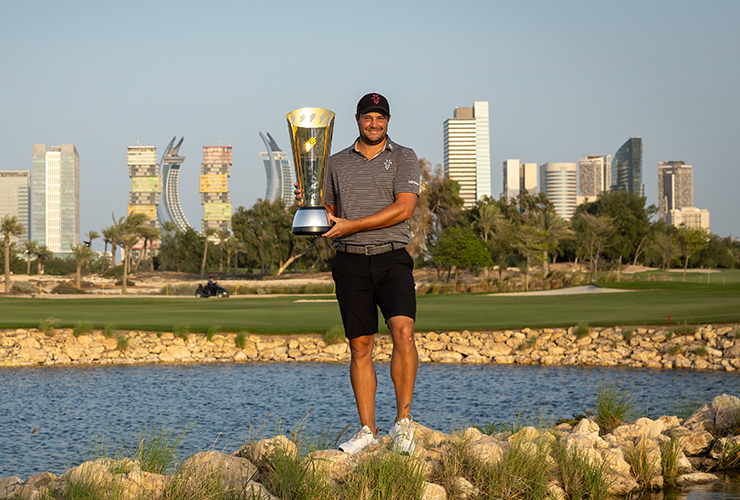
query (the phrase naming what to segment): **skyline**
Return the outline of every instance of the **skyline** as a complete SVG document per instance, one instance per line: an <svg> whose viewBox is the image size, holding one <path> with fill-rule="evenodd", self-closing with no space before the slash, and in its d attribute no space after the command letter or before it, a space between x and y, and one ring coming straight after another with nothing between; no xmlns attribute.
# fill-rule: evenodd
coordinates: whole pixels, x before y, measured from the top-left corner
<svg viewBox="0 0 740 500"><path fill-rule="evenodd" d="M740 36L733 26L740 4L726 0L698 6L690 2L627 2L616 5L594 5L588 2L523 2L519 4L415 2L403 6L380 1L372 8L331 3L306 11L304 4L248 5L232 2L197 4L127 2L126 6L73 1L63 6L49 1L0 5L7 27L1 34L0 66L4 79L0 102L0 170L32 170L32 144L75 143L80 156L80 235L111 225L111 214L125 215L130 185L125 150L139 141L162 152L172 136L186 137L179 154L186 157L180 176L180 195L186 218L199 221L202 211L198 186L202 148L228 139L233 147L231 187L233 207L250 206L265 193L264 146L258 131L269 132L284 151L289 145L285 114L302 106L324 106L337 114L332 151L344 149L357 135L353 114L357 99L369 91L385 94L391 105L390 137L437 165L443 164L443 124L456 108L478 101L489 101L492 196L502 193L502 162L511 157L539 164L577 161L587 155L613 155L630 136L643 138L643 178L648 204L658 205L658 161L684 161L694 167L694 205L712 213L712 231L721 236L740 236L736 190L740 174L733 166L740 101L735 94L740 80ZM380 64L366 64L374 56Z"/></svg>

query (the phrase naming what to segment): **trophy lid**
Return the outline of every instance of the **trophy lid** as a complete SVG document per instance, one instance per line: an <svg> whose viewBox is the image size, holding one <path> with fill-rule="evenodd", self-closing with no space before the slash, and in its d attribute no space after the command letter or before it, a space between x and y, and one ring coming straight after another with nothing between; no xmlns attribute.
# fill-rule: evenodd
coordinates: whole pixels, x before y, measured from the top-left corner
<svg viewBox="0 0 740 500"><path fill-rule="evenodd" d="M335 115L335 113L327 109L316 107L305 107L294 110L286 115L288 122L295 127L308 128L314 128L329 127Z"/></svg>

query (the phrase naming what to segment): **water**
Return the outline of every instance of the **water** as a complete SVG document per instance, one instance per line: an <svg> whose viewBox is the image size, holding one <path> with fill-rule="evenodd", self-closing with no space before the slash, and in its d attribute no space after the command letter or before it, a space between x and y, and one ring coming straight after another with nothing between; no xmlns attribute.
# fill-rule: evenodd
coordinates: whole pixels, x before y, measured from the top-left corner
<svg viewBox="0 0 740 500"><path fill-rule="evenodd" d="M15 474L24 478L41 471L63 472L65 468L84 460L95 436L105 434L107 442L121 435L128 437L156 424L193 425L185 451L188 455L207 448L232 451L247 440L260 426L266 437L274 433L282 420L282 427L291 430L313 409L305 422L308 432L322 432L331 427L333 437L347 424L355 425L357 418L346 365L302 363L151 365L23 368L0 368L0 477ZM421 364L412 414L419 423L446 432L466 424L508 421L532 422L536 420L566 418L594 407L598 381L612 381L633 390L637 411L654 417L673 413L685 401L705 401L721 393L738 394L740 387L736 373L698 371L504 365L457 365ZM378 425L387 432L395 415L394 396L388 364L377 365L379 388L377 398ZM691 499L740 498L740 487L735 488L737 496L710 496L696 496Z"/></svg>

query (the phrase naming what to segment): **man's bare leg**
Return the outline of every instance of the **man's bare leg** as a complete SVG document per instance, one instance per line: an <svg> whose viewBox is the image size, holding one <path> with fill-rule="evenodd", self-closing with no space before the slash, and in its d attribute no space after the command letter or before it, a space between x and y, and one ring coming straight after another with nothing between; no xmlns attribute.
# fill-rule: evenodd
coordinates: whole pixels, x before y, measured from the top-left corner
<svg viewBox="0 0 740 500"><path fill-rule="evenodd" d="M351 353L350 378L355 397L359 415L362 427L367 425L375 435L378 431L375 420L375 397L377 386L377 380L372 359L374 336L367 335L349 340Z"/></svg>
<svg viewBox="0 0 740 500"><path fill-rule="evenodd" d="M396 422L409 415L413 398L414 388L418 367L418 353L416 347L414 335L414 320L406 316L393 316L387 322L393 341L393 350L391 362L391 377L394 384L397 404L397 411Z"/></svg>

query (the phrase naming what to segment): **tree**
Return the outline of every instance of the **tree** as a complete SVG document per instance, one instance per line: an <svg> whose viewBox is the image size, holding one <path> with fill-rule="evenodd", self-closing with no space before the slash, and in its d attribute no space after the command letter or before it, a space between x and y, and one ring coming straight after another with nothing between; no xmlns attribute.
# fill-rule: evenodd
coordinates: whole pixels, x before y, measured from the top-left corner
<svg viewBox="0 0 740 500"><path fill-rule="evenodd" d="M605 216L592 215L587 212L578 212L573 220L573 227L576 232L582 250L588 255L591 266L591 281L596 281L599 258L605 248L609 246L609 239L614 232L614 220Z"/></svg>
<svg viewBox="0 0 740 500"><path fill-rule="evenodd" d="M45 245L39 245L36 251L38 267L38 273L43 275L45 271L44 269L46 258L53 258L53 252Z"/></svg>
<svg viewBox="0 0 740 500"><path fill-rule="evenodd" d="M38 247L38 243L34 240L35 241L24 241L24 251L27 255L27 275L31 275L31 256L36 253Z"/></svg>
<svg viewBox="0 0 740 500"><path fill-rule="evenodd" d="M674 236L669 231L660 231L656 233L652 246L652 249L659 255L662 260L661 268L667 273L672 260L680 255L678 244Z"/></svg>
<svg viewBox="0 0 740 500"><path fill-rule="evenodd" d="M684 265L683 281L685 281L686 273L690 257L705 248L709 243L709 233L706 229L700 228L688 228L683 225L678 229L678 239L681 251L685 260Z"/></svg>
<svg viewBox="0 0 740 500"><path fill-rule="evenodd" d="M232 218L232 230L237 238L244 243L245 250L259 261L262 275L267 274L282 258L287 259L290 254L291 222L282 199L272 202L268 200L259 199L251 208L238 207Z"/></svg>
<svg viewBox="0 0 740 500"><path fill-rule="evenodd" d="M143 239L143 247L135 263L133 272L137 274L139 266L146 256L147 246L151 246L151 242L161 237L161 234L158 228L147 223L148 224L141 224L134 229L134 231L139 237L139 239ZM153 271L153 258L150 261L150 271Z"/></svg>
<svg viewBox="0 0 740 500"><path fill-rule="evenodd" d="M561 218L553 208L533 213L531 220L537 232L542 243L544 272L546 277L549 273L549 265L548 252L552 255L556 255L559 244L562 240L572 238L574 234L567 221Z"/></svg>
<svg viewBox="0 0 740 500"><path fill-rule="evenodd" d="M12 216L6 215L0 224L0 230L4 237L4 260L5 282L5 293L9 294L11 289L10 266L10 249L11 245L10 240L11 237L19 237L25 232L25 228L18 221L17 216Z"/></svg>
<svg viewBox="0 0 740 500"><path fill-rule="evenodd" d="M432 168L430 162L424 158L420 158L419 161L421 172L421 180L420 191L412 217L408 220L409 236L409 243L407 246L407 250L411 256L415 259L421 256L426 250L429 237L433 230L432 215L430 210L429 193L429 183L432 178Z"/></svg>
<svg viewBox="0 0 740 500"><path fill-rule="evenodd" d="M429 210L432 218L433 235L439 235L443 229L451 225L461 212L464 201L459 195L460 187L458 182L450 179L443 176L441 169L437 168L428 181L426 190Z"/></svg>
<svg viewBox="0 0 740 500"><path fill-rule="evenodd" d="M489 240L487 246L493 262L499 269L499 282L502 282L502 275L504 268L506 268L509 257L515 252L515 227L511 220L503 217L495 222L495 224Z"/></svg>
<svg viewBox="0 0 740 500"><path fill-rule="evenodd" d="M83 264L87 263L93 257L93 252L89 246L85 243L81 243L79 244L70 244L70 248L72 251L73 257L76 262L76 271L75 278L76 288L81 288L81 271Z"/></svg>
<svg viewBox="0 0 740 500"><path fill-rule="evenodd" d="M121 234L124 228L123 227L126 220L122 215L117 221L113 212L112 217L114 223L103 230L104 235L107 232L111 245L111 267L116 267L116 258L117 244L119 243Z"/></svg>
<svg viewBox="0 0 740 500"><path fill-rule="evenodd" d="M491 258L484 243L477 237L470 227L464 226L455 226L444 229L440 234L438 239L431 248L431 261L433 265L449 270L454 268L455 276L453 291L457 288L459 268L488 267L492 265Z"/></svg>
<svg viewBox="0 0 740 500"><path fill-rule="evenodd" d="M130 268L132 255L132 248L138 241L140 237L141 226L149 226L149 217L145 214L132 212L123 220L116 231L116 238L124 247L124 254L123 263L124 269L122 281L122 294L127 294L127 286L128 276Z"/></svg>
<svg viewBox="0 0 740 500"><path fill-rule="evenodd" d="M200 265L200 258L204 243L200 235L193 228L189 227L184 231L175 230L173 235L165 227L165 234L159 251L160 269L169 270L180 272L185 272L198 273Z"/></svg>
<svg viewBox="0 0 740 500"><path fill-rule="evenodd" d="M208 242L209 238L217 233L217 229L210 227L206 228L203 234L204 236L204 248L202 261L200 270L200 274L203 275L205 274L206 261L208 250Z"/></svg>
<svg viewBox="0 0 740 500"><path fill-rule="evenodd" d="M529 271L533 264L532 259L540 260L542 255L546 255L546 251L547 245L541 233L535 225L533 221L529 220L518 228L514 235L516 247L523 253L526 259L525 286L525 290L528 290L529 280Z"/></svg>
<svg viewBox="0 0 740 500"><path fill-rule="evenodd" d="M219 240L219 249L220 253L219 262L219 273L223 272L224 249L226 241L230 238L230 232L227 230L218 230L216 235Z"/></svg>

